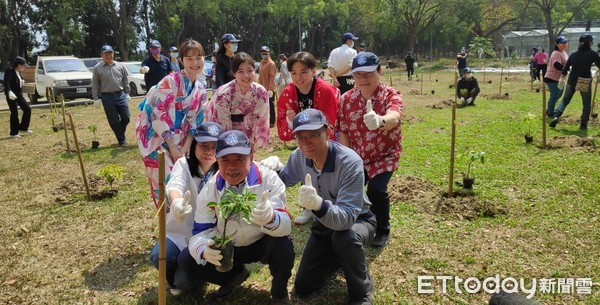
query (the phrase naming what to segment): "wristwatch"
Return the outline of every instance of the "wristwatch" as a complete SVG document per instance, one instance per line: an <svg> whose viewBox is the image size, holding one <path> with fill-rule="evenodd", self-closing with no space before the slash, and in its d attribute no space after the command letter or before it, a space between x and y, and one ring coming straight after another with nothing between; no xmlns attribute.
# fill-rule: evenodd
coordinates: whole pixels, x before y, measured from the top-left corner
<svg viewBox="0 0 600 305"><path fill-rule="evenodd" d="M386 122L384 118L382 118L380 127L378 128L383 128L385 126Z"/></svg>

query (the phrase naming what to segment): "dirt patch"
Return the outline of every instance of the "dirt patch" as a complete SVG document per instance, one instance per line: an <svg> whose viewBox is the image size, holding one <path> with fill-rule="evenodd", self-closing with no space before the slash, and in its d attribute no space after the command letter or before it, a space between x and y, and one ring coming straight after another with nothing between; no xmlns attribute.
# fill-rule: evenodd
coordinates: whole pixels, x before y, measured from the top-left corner
<svg viewBox="0 0 600 305"><path fill-rule="evenodd" d="M405 124L411 124L418 123L423 121L423 119L419 117L407 114L403 114L402 117L402 123Z"/></svg>
<svg viewBox="0 0 600 305"><path fill-rule="evenodd" d="M409 91L408 94L409 95L425 95L425 93L423 93L419 90L413 89Z"/></svg>
<svg viewBox="0 0 600 305"><path fill-rule="evenodd" d="M474 192L460 189L454 191L452 197L448 197L446 193L430 182L414 176L396 176L390 182L388 188L391 202L400 201L409 203L415 206L418 211L427 214L462 220L471 220L480 217L493 217L507 213L503 208L499 208L487 201L479 199Z"/></svg>
<svg viewBox="0 0 600 305"><path fill-rule="evenodd" d="M482 95L482 97L483 97L490 100L509 100L510 98L510 94L507 92L500 95L500 94Z"/></svg>
<svg viewBox="0 0 600 305"><path fill-rule="evenodd" d="M64 205L73 203L77 197L84 197L87 195L84 183L80 180L70 180L64 182L52 192L55 203ZM114 189L111 189L104 179L96 175L88 176L88 184L91 196L93 201L98 201L115 196L118 192L118 186L114 186Z"/></svg>
<svg viewBox="0 0 600 305"><path fill-rule="evenodd" d="M572 148L576 150L580 150L588 152L596 151L596 139L589 137L580 137L573 135L568 136L556 136L548 140L546 148L552 149L567 148Z"/></svg>
<svg viewBox="0 0 600 305"><path fill-rule="evenodd" d="M449 99L447 100L443 100L434 104L430 105L428 105L425 107L432 109L443 109L451 107L454 100Z"/></svg>

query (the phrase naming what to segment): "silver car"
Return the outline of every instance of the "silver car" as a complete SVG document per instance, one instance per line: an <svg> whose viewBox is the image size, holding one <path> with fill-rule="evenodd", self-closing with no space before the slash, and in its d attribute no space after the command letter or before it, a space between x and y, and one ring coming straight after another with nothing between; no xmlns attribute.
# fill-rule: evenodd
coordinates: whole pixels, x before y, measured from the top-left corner
<svg viewBox="0 0 600 305"><path fill-rule="evenodd" d="M128 77L130 88L130 96L144 95L146 92L146 86L143 74L140 74L139 71L141 67L141 62L137 61L129 61L125 62L121 62L127 69L128 73Z"/></svg>

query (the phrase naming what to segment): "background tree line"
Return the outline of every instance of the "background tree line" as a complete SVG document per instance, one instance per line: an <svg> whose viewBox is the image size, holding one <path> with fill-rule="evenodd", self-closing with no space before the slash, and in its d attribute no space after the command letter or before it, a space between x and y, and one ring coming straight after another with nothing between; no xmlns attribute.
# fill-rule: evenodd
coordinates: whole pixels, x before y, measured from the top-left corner
<svg viewBox="0 0 600 305"><path fill-rule="evenodd" d="M241 39L240 49L256 56L261 45L268 45L276 53L306 50L322 58L327 57L330 50L340 45L340 35L345 32L352 32L367 44L368 49L385 56L402 56L410 50L421 60L454 55L462 46L468 46L474 38L489 42L498 55L501 50L501 35L510 30L540 28L549 30L549 51L554 37L563 29L577 21L596 20L600 17L600 1L592 0L245 0L17 0L0 0L0 66L3 71L14 56L23 55L32 58L34 48L42 50L38 54L55 55L74 55L78 57L97 57L102 44L109 44L115 47L121 60L143 59L146 51L139 47L141 42L157 39L166 47L179 44L183 39L190 37L200 41L210 53L222 34L229 32Z"/></svg>

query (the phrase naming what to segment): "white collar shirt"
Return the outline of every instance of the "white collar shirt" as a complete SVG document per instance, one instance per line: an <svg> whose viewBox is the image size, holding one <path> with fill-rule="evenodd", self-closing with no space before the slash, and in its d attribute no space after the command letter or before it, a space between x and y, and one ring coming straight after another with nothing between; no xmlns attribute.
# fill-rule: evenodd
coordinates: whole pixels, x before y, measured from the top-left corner
<svg viewBox="0 0 600 305"><path fill-rule="evenodd" d="M346 44L339 47L334 49L330 54L328 61L328 66L332 67L336 72L343 70L347 67L351 67L353 58L357 55L357 51L355 49L351 48ZM335 75L339 77L342 76L351 76L351 69L348 72L342 75Z"/></svg>

